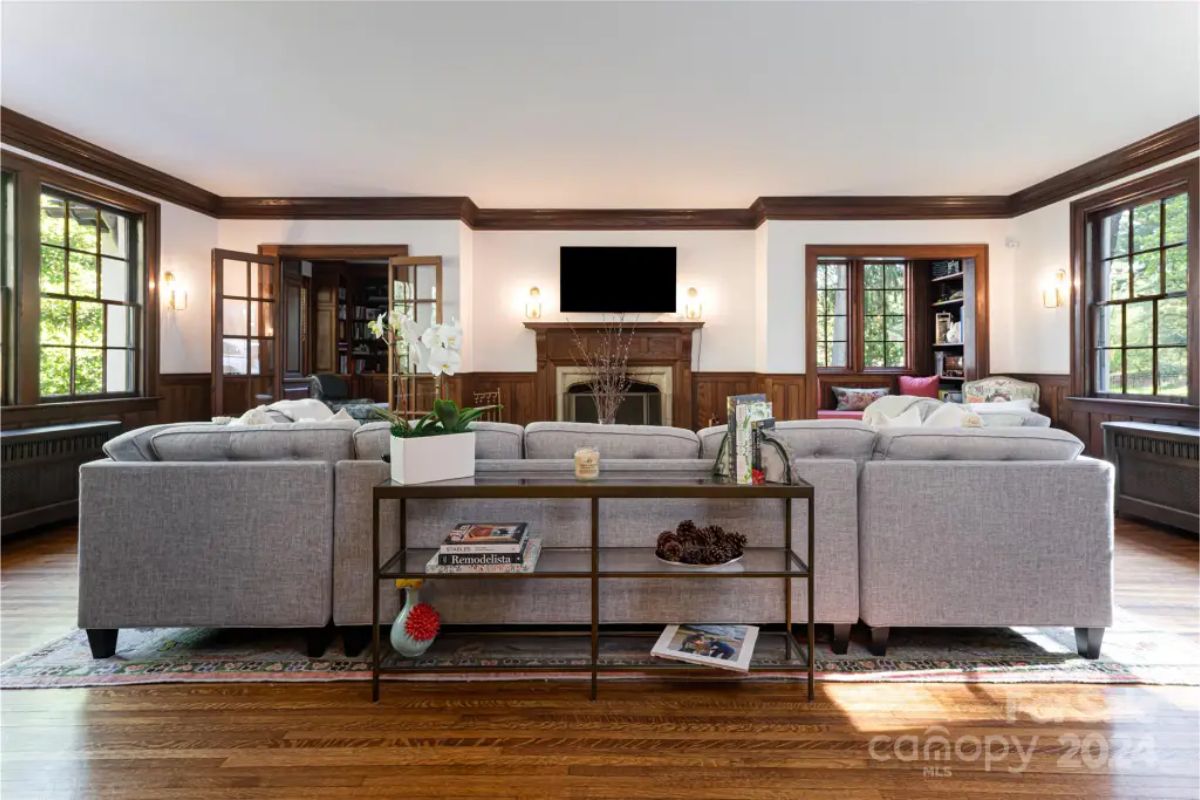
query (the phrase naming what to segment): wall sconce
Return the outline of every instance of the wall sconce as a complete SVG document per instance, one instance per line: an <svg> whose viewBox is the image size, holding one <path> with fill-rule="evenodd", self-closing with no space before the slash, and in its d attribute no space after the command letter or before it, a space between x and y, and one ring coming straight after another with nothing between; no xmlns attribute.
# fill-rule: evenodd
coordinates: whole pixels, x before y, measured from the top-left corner
<svg viewBox="0 0 1200 800"><path fill-rule="evenodd" d="M1055 272L1052 282L1043 286L1042 293L1043 306L1046 308L1057 308L1063 305L1066 299L1067 289L1067 277L1065 271L1060 269Z"/></svg>
<svg viewBox="0 0 1200 800"><path fill-rule="evenodd" d="M177 281L173 273L169 271L164 273L162 284L163 296L165 299L168 310L175 311L181 311L186 309L188 297L187 292Z"/></svg>
<svg viewBox="0 0 1200 800"><path fill-rule="evenodd" d="M687 291L687 300L685 304L685 318L692 321L700 320L702 315L702 304L699 298L698 290L691 286Z"/></svg>
<svg viewBox="0 0 1200 800"><path fill-rule="evenodd" d="M542 304L540 300L540 290L535 286L530 288L528 296L525 305L525 315L527 319L534 320L540 319L542 315Z"/></svg>

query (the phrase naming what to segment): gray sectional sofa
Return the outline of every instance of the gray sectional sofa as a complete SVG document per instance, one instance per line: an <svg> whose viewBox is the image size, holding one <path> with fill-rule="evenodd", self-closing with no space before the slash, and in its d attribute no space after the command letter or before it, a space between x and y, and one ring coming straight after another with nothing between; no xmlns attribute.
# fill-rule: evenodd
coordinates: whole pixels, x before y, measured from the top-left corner
<svg viewBox="0 0 1200 800"><path fill-rule="evenodd" d="M873 649L882 653L890 626L1066 625L1079 631L1081 653L1096 657L1103 628L1111 624L1112 476L1110 465L1080 456L1082 443L1062 430L1031 428L958 430L892 429L881 433L857 421L778 422L775 435L787 445L794 473L815 486L815 619L834 626L834 650L845 653L852 622L871 625ZM388 424L283 424L243 427L203 424L153 426L124 434L105 445L108 458L80 468L80 621L98 658L112 654L121 627L183 626L305 628L314 654L323 650L335 626L342 627L351 654L365 645L371 616L371 489L387 477ZM537 470L570 472L575 448L586 443L600 449L603 470L710 472L725 429L688 430L650 426L611 426L546 422L526 426L477 423L477 471ZM613 582L602 596L602 623L659 623L689 619L771 623L785 620L777 580L659 582L631 579ZM510 624L587 622L589 594L582 582L479 580L466 590L432 581L424 594L450 623ZM779 507L762 501L628 499L601 504L603 545L648 545L660 531L688 518L737 528L758 546L780 543ZM584 500L409 501L409 542L433 547L451 524L470 519L522 519L555 545L585 545L589 535ZM383 550L397 546L396 504L384 504L381 528ZM793 592L794 619L807 618L806 592ZM383 618L396 614L399 593L384 592ZM806 530L806 507L793 504L794 530ZM773 478L784 472L775 458L766 465Z"/></svg>

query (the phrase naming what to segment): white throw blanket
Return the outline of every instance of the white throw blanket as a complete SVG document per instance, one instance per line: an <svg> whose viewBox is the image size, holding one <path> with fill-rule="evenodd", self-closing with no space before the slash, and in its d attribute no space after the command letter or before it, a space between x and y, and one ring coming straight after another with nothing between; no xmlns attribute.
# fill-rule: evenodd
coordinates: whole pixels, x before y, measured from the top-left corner
<svg viewBox="0 0 1200 800"><path fill-rule="evenodd" d="M875 428L895 427L982 427L983 421L979 415L966 406L944 402L931 398L900 395L886 395L873 402L863 412L863 422Z"/></svg>

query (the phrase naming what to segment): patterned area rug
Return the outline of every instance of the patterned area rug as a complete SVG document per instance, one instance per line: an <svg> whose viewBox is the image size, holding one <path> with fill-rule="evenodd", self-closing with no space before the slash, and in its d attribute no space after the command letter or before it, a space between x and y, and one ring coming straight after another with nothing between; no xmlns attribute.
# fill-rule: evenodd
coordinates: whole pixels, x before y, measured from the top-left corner
<svg viewBox="0 0 1200 800"><path fill-rule="evenodd" d="M1200 647L1183 637L1150 629L1133 616L1119 613L1116 625L1106 633L1100 660L1088 661L1075 655L1073 631L1063 628L935 629L895 629L886 658L872 657L860 641L852 641L848 655L834 655L826 643L818 642L816 666L819 678L826 681L996 683L1111 683L1200 685ZM256 630L147 629L121 631L117 655L108 659L92 660L83 631L77 631L0 665L0 688L47 688L195 682L303 682L364 681L370 679L369 651L353 659L344 656L338 639L321 659L307 658L302 638L297 632ZM587 658L579 639L474 637L445 640L423 657L422 665L443 667L464 664L569 666ZM584 673L529 672L523 673L417 673L388 680L440 680L587 679ZM642 663L654 639L605 640L601 658L620 663ZM712 670L712 679L753 680L790 680L787 673L771 671L775 656L765 647L755 657L764 670L747 676ZM606 674L606 681L642 677L643 672Z"/></svg>

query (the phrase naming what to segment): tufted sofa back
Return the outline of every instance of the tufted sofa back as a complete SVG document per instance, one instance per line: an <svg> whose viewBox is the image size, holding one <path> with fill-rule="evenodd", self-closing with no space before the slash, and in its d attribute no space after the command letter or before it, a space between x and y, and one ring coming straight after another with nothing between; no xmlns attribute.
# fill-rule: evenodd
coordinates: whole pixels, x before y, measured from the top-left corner
<svg viewBox="0 0 1200 800"><path fill-rule="evenodd" d="M875 442L874 460L964 461L1071 461L1080 455L1084 446L1078 438L1068 432L1059 429L1022 427L1018 428L935 429L921 428L894 428L881 430Z"/></svg>
<svg viewBox="0 0 1200 800"><path fill-rule="evenodd" d="M854 420L794 420L777 422L771 434L785 443L795 458L811 459L818 458L851 459L861 462L871 459L877 432L865 423ZM723 437L727 431L727 426L715 426L699 431L703 458L716 458Z"/></svg>

